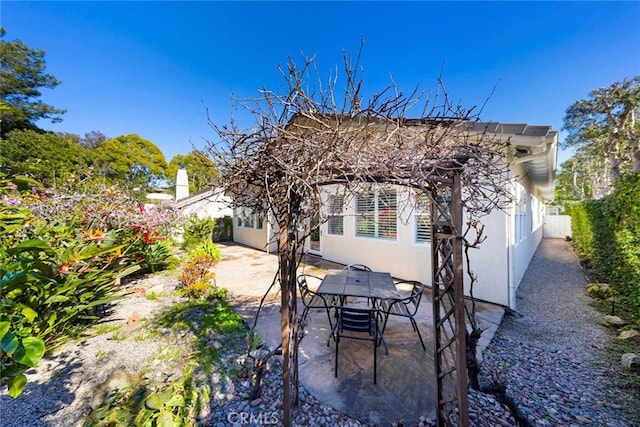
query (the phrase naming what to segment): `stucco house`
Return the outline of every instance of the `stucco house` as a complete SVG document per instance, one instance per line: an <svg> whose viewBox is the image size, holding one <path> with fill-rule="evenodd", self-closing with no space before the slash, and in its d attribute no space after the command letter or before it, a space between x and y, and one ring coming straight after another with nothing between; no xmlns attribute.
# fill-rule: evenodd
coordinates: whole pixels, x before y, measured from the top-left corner
<svg viewBox="0 0 640 427"><path fill-rule="evenodd" d="M505 158L510 166L509 190L514 200L504 211L498 210L483 218L487 238L479 249L473 251L471 265L478 278L473 297L516 309L516 290L543 235L545 204L553 199L558 137L558 133L549 126L485 122L476 125L485 129L489 135L510 142ZM320 230L307 244L308 251L329 260L345 264L360 263L380 271L388 271L395 277L410 280L418 280L430 286L431 281L429 216L427 206L413 206L410 215L402 215L401 205L409 199L409 190L403 187L390 187L382 192L358 194L346 201L328 190L321 198L329 220L320 226ZM261 218L245 209L236 208L233 213L233 235L236 242L271 252L277 252L277 228L266 218Z"/></svg>
<svg viewBox="0 0 640 427"><path fill-rule="evenodd" d="M224 195L223 191L217 188L208 188L197 192L193 194L189 194L187 170L179 169L177 173L176 180L175 198L176 206L181 212L183 216L187 216L196 215L201 218L207 217L218 218L226 216L232 216L233 212L230 206L231 199Z"/></svg>

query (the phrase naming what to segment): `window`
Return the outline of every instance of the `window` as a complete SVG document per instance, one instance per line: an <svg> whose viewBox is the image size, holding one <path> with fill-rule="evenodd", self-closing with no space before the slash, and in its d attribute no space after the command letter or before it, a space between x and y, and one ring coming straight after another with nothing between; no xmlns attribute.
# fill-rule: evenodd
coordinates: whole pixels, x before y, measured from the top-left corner
<svg viewBox="0 0 640 427"><path fill-rule="evenodd" d="M427 243L431 241L431 225L429 203L429 197L423 194L418 199L416 205L414 217L415 221L415 243Z"/></svg>
<svg viewBox="0 0 640 427"><path fill-rule="evenodd" d="M247 228L254 228L254 216L249 210L245 209L243 213L243 219L244 227Z"/></svg>
<svg viewBox="0 0 640 427"><path fill-rule="evenodd" d="M531 194L532 223L532 231L534 231L542 224L543 218L543 205L538 198Z"/></svg>
<svg viewBox="0 0 640 427"><path fill-rule="evenodd" d="M264 218L258 215L254 214L250 209L245 208L243 209L238 209L236 214L237 216L236 221L237 227L261 229L263 228L263 222Z"/></svg>
<svg viewBox="0 0 640 427"><path fill-rule="evenodd" d="M384 239L395 240L397 235L397 194L395 190L387 190L382 192L361 194L356 197L356 236Z"/></svg>
<svg viewBox="0 0 640 427"><path fill-rule="evenodd" d="M516 244L526 239L528 232L526 225L527 221L527 193L525 188L519 183L515 181L514 186L514 206L515 214L514 218L515 224L515 242Z"/></svg>
<svg viewBox="0 0 640 427"><path fill-rule="evenodd" d="M330 195L328 203L328 219L327 224L328 230L328 234L333 235L344 235L344 219L343 215L344 197L340 196Z"/></svg>

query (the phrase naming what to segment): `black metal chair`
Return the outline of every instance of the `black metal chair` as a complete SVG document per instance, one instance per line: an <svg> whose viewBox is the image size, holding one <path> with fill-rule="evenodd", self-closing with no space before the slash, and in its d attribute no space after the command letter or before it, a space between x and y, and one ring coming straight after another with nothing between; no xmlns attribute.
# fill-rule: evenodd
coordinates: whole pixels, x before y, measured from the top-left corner
<svg viewBox="0 0 640 427"><path fill-rule="evenodd" d="M373 270L369 267L365 265L361 264L349 264L343 268L343 270L356 271L361 271L372 272ZM341 297L340 299L340 303L341 305L345 305L348 301L347 297ZM367 303L367 304L373 306L373 300L369 299L368 298Z"/></svg>
<svg viewBox="0 0 640 427"><path fill-rule="evenodd" d="M373 270L372 269L365 265L361 264L351 264L344 267L344 270L359 271L367 271L371 272Z"/></svg>
<svg viewBox="0 0 640 427"><path fill-rule="evenodd" d="M333 335L336 343L335 356L335 378L338 374L338 363L340 339L344 338L371 341L372 345L374 360L374 384L377 384L377 348L382 339L382 335L379 331L378 319L380 315L380 311L375 308L360 308L344 306L336 306L337 320ZM388 351L385 344L385 349L388 355Z"/></svg>
<svg viewBox="0 0 640 427"><path fill-rule="evenodd" d="M317 293L309 289L309 281L312 280L320 283L322 279L316 276L305 274L297 276L298 287L300 292L301 300L304 306L304 310L300 319L301 323L305 323L310 309L322 309L326 312L329 322L330 330L333 330L333 324L331 318L330 309L333 305L333 297L325 296Z"/></svg>
<svg viewBox="0 0 640 427"><path fill-rule="evenodd" d="M389 316L393 315L407 318L409 319L414 330L417 334L419 338L424 351L426 351L426 348L415 318L425 288L423 284L417 281L402 281L396 283L396 285L411 284L412 286L411 292L409 296L401 299L388 299L380 301L380 307L385 317L381 333L384 334Z"/></svg>

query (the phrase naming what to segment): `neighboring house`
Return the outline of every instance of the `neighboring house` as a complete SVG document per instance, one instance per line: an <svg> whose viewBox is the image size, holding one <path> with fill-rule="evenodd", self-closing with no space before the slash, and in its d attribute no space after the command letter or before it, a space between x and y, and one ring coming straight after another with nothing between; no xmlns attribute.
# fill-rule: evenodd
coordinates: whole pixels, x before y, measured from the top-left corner
<svg viewBox="0 0 640 427"><path fill-rule="evenodd" d="M550 127L524 124L478 123L478 127L486 128L489 134L508 140L512 149L505 157L511 166L510 190L514 202L504 211L497 210L482 219L487 237L479 249L471 250L471 266L478 279L474 289L474 297L516 309L516 290L543 235L545 204L553 199L558 133ZM411 209L402 209L403 201L409 200L409 189L402 187L390 187L382 192L358 194L348 200L327 191L323 196L323 203L328 219L320 228L320 232L308 241L308 251L329 260L345 264L355 263L364 264L375 270L390 272L394 277L411 280L418 280L431 286L430 222L427 203L419 204ZM273 223L238 207L234 212L234 241L270 252L277 252L277 230Z"/></svg>
<svg viewBox="0 0 640 427"><path fill-rule="evenodd" d="M231 199L225 196L220 189L213 188L201 190L191 195L189 194L188 179L186 170L180 169L177 174L176 180L175 203L176 207L180 210L183 216L187 216L196 215L200 218L208 217L217 218L228 216L232 216L233 212L230 206Z"/></svg>

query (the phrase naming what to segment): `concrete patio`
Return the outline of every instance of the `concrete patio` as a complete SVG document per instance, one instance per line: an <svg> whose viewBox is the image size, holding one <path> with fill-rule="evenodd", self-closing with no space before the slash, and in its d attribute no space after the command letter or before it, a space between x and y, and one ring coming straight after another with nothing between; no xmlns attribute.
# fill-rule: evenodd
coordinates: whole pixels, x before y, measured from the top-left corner
<svg viewBox="0 0 640 427"><path fill-rule="evenodd" d="M420 416L435 417L435 384L433 362L433 338L432 309L430 292L425 292L416 319L427 348L424 352L418 338L407 319L391 316L385 332L385 339L388 345L388 356L382 346L378 348L378 383L373 385L373 361L371 342L352 340L341 340L338 377L334 378L335 342L327 345L330 329L326 313L321 310L311 310L310 322L305 329L305 336L301 343L299 357L301 382L307 390L317 398L352 417L375 424L388 425L401 419L410 424L416 424ZM229 289L230 300L238 312L252 325L261 299L272 284L278 268L277 256L236 244L219 244L224 260L215 268L217 285ZM280 344L280 301L279 286L277 283L267 295L258 320L257 330L270 349ZM479 347L480 352L488 345L504 314L503 307L485 303L477 303L477 318L484 331ZM317 257L307 256L298 272L323 277L327 269L342 269L343 265L329 262Z"/></svg>

